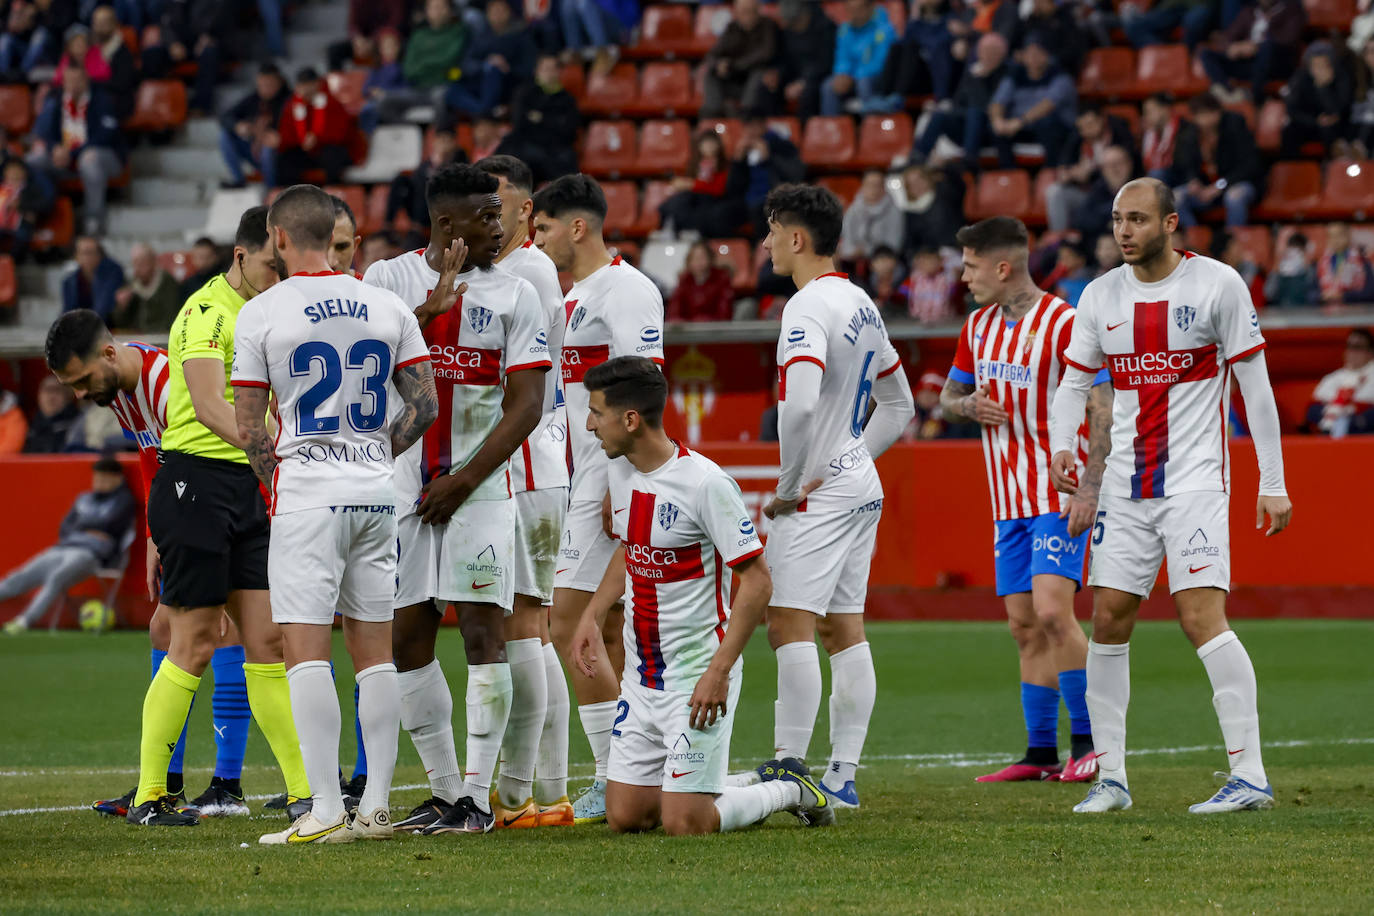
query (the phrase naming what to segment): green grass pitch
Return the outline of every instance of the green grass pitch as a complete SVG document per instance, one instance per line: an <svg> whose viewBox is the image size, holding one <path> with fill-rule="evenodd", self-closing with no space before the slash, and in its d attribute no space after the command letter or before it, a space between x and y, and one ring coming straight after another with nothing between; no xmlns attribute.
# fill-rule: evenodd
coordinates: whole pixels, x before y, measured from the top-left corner
<svg viewBox="0 0 1374 916"><path fill-rule="evenodd" d="M1132 811L1088 818L1070 813L1084 786L1049 784L976 785L972 777L1010 760L1023 746L1014 649L1004 627L987 624L876 624L869 628L878 670L879 696L859 783L864 805L830 830L803 830L785 813L752 830L703 838L615 837L597 826L306 848L260 848L255 838L285 825L280 815L221 820L182 830L136 828L78 807L122 792L135 781L138 715L148 674L147 636L136 633L103 636L32 634L0 641L0 912L420 911L693 913L702 912L955 912L959 913L1272 912L1374 912L1374 683L1368 671L1374 621L1275 621L1237 623L1258 671L1266 762L1279 802L1273 811L1201 818L1185 810L1214 791L1213 770L1225 764L1204 670L1176 625L1143 624L1132 643L1133 699L1130 720ZM775 667L760 634L750 647L732 748L738 767L755 764L770 752ZM192 716L186 786L193 796L207 783L213 756L208 680ZM253 729L244 780L247 793L262 797L281 791L263 740ZM459 635L445 630L440 653L460 699L463 676ZM402 735L397 786L424 782L413 747ZM338 678L345 707L345 767L352 762L351 679L344 661ZM590 776L589 755L573 715L573 786ZM395 809L409 808L428 793L414 787L392 794ZM828 750L824 703L812 750L817 760Z"/></svg>

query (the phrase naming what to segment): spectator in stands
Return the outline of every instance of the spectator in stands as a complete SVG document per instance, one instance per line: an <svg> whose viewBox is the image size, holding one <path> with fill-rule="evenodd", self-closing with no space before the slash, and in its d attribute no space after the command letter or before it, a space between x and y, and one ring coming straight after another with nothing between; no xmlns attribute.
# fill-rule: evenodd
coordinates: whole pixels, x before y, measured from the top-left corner
<svg viewBox="0 0 1374 916"><path fill-rule="evenodd" d="M328 65L330 70L342 70L350 63L360 66L371 66L377 53L376 40L387 30L403 35L408 27L412 4L405 2L379 2L375 0L349 0L348 30L349 40L331 44L328 50Z"/></svg>
<svg viewBox="0 0 1374 916"><path fill-rule="evenodd" d="M938 249L927 248L918 251L912 258L910 271L902 288L906 297L906 317L925 323L936 323L951 320L956 316L954 297L956 293L956 281L946 268Z"/></svg>
<svg viewBox="0 0 1374 916"><path fill-rule="evenodd" d="M222 272L223 259L219 248L212 239L202 236L194 242L189 254L191 273L180 283L179 294L183 302L189 298L216 274Z"/></svg>
<svg viewBox="0 0 1374 916"><path fill-rule="evenodd" d="M226 0L174 0L163 4L159 30L160 40L143 48L141 55L144 78L167 78L182 63L193 62L196 70L188 107L193 111L208 114L215 112L215 95L224 50L223 45L233 26L237 5Z"/></svg>
<svg viewBox="0 0 1374 916"><path fill-rule="evenodd" d="M712 321L730 321L733 316L734 289L730 272L715 264L710 246L704 241L698 240L691 245L676 287L669 300L665 316L668 321L683 322Z"/></svg>
<svg viewBox="0 0 1374 916"><path fill-rule="evenodd" d="M1123 262L1121 251L1112 234L1108 232L1097 236L1094 248L1094 259L1096 263L1096 269L1095 276L1100 276L1120 266Z"/></svg>
<svg viewBox="0 0 1374 916"><path fill-rule="evenodd" d="M966 4L955 33L957 38L971 39L986 34L995 33L1001 35L1006 41L1009 47L1016 47L1021 37L1021 24L1019 16L1019 4L1010 0L973 0Z"/></svg>
<svg viewBox="0 0 1374 916"><path fill-rule="evenodd" d="M881 93L879 82L888 54L897 41L897 35L884 6L877 6L873 0L846 0L847 21L839 27L836 37L833 73L821 88L821 113L830 117L846 112L889 111L890 100Z"/></svg>
<svg viewBox="0 0 1374 916"><path fill-rule="evenodd" d="M54 376L49 374L44 377L40 384L36 400L36 411L29 423L23 451L27 453L37 453L52 454L62 452L66 447L73 428L79 418L79 410L69 389Z"/></svg>
<svg viewBox="0 0 1374 916"><path fill-rule="evenodd" d="M472 121L472 142L469 149L465 151L469 157L470 161L475 162L495 154L502 140L502 123L489 116L480 116Z"/></svg>
<svg viewBox="0 0 1374 916"><path fill-rule="evenodd" d="M1374 333L1364 327L1350 330L1346 343L1342 367L1323 377L1316 387L1306 413L1304 431L1326 434L1336 439L1348 434L1374 434Z"/></svg>
<svg viewBox="0 0 1374 916"><path fill-rule="evenodd" d="M364 276L368 268L377 261L389 259L400 255L403 250L392 232L384 230L365 238L359 249L356 261L357 272Z"/></svg>
<svg viewBox="0 0 1374 916"><path fill-rule="evenodd" d="M220 151L231 177L227 187L242 188L246 183L243 167L245 163L261 171L262 151L269 136L273 135L282 117L282 111L290 94L280 70L269 62L261 67L256 75L254 89L226 111L220 118Z"/></svg>
<svg viewBox="0 0 1374 916"><path fill-rule="evenodd" d="M1370 38L1363 45L1355 67L1355 92L1351 113L1352 145L1351 154L1353 158L1367 159L1374 148L1374 38Z"/></svg>
<svg viewBox="0 0 1374 916"><path fill-rule="evenodd" d="M1351 22L1347 44L1350 52L1357 55L1362 54L1369 40L1374 37L1374 3L1369 0L1357 0L1357 7L1358 13Z"/></svg>
<svg viewBox="0 0 1374 916"><path fill-rule="evenodd" d="M899 256L895 250L887 246L880 246L873 253L862 285L870 297L879 308L885 319L906 319L907 298L902 286L903 276Z"/></svg>
<svg viewBox="0 0 1374 916"><path fill-rule="evenodd" d="M459 81L450 85L446 91L445 102L448 107L472 115L490 115L497 106L507 103L514 86L524 82L533 73L536 50L533 39L526 25L514 17L508 0L487 0L485 11L486 27L477 33L468 48Z"/></svg>
<svg viewBox="0 0 1374 916"><path fill-rule="evenodd" d="M662 229L675 233L692 232L707 238L728 236L747 217L740 200L727 198L726 193L729 165L720 135L708 127L699 131L695 137L686 175L677 176L671 181L675 193L659 206Z"/></svg>
<svg viewBox="0 0 1374 916"><path fill-rule="evenodd" d="M89 235L103 232L106 210L106 193L109 182L123 173L125 152L117 114L105 91L92 87L83 67L73 64L64 71L62 91L49 94L34 126L35 142L29 156L29 165L57 171L60 175L78 174L85 190L84 226Z"/></svg>
<svg viewBox="0 0 1374 916"><path fill-rule="evenodd" d="M1180 226L1186 229L1198 224L1198 213L1218 204L1224 205L1226 226L1247 225L1250 208L1259 195L1264 169L1253 135L1240 114L1224 110L1214 95L1204 94L1192 98L1188 104L1193 121L1180 127L1174 159L1177 202Z"/></svg>
<svg viewBox="0 0 1374 916"><path fill-rule="evenodd" d="M1184 40L1190 51L1205 40L1212 29L1216 16L1216 0L1159 0L1147 8L1135 7L1129 12L1123 12L1122 27L1130 43L1136 48L1169 43L1175 30L1181 27Z"/></svg>
<svg viewBox="0 0 1374 916"><path fill-rule="evenodd" d="M988 33L977 40L974 61L966 67L949 108L940 107L932 112L913 149L913 158L921 162L928 158L940 138L947 137L960 143L965 161L976 163L983 143L988 133L987 109L1008 72L1007 59L1010 45L999 33Z"/></svg>
<svg viewBox="0 0 1374 916"><path fill-rule="evenodd" d="M469 38L468 30L460 19L455 16L450 0L424 0L424 24L414 30L406 44L403 67L407 83L416 90L425 91L438 90L456 77L464 57Z"/></svg>
<svg viewBox="0 0 1374 916"><path fill-rule="evenodd" d="M429 215L425 192L426 185L434 172L446 165L465 163L469 161L466 153L458 145L453 120L447 119L436 126L426 155L417 168L411 172L398 174L392 180L388 191L386 221L388 226L393 226L401 213L406 213L413 228L427 230L429 226Z"/></svg>
<svg viewBox="0 0 1374 916"><path fill-rule="evenodd" d="M888 95L890 110L899 110L904 104L906 96L932 94L936 100L948 99L954 88L954 80L958 71L952 50L954 40L949 28L951 18L950 0L920 0L912 5L911 14L899 43L888 55L880 81L881 92Z"/></svg>
<svg viewBox="0 0 1374 916"><path fill-rule="evenodd" d="M1141 147L1142 167L1145 174L1171 185L1175 183L1174 170L1174 157L1179 131L1183 121L1175 111L1171 98L1164 94L1155 94L1143 101L1141 109L1141 123L1143 131Z"/></svg>
<svg viewBox="0 0 1374 916"><path fill-rule="evenodd" d="M737 114L739 110L766 105L769 92L764 76L777 66L780 44L779 27L771 18L761 15L758 0L733 0L733 18L706 57L704 68L703 100L700 115L704 118L716 118Z"/></svg>
<svg viewBox="0 0 1374 916"><path fill-rule="evenodd" d="M879 169L870 169L864 173L858 195L846 210L843 221L838 253L841 260L850 261L867 260L881 245L895 250L902 250L905 217L901 209L886 187L886 175Z"/></svg>
<svg viewBox="0 0 1374 916"><path fill-rule="evenodd" d="M362 95L365 101L359 113L359 126L369 136L378 126L387 97L406 94L408 108L409 94L401 59L403 47L400 34L393 30L386 30L376 37L377 58L362 87Z"/></svg>
<svg viewBox="0 0 1374 916"><path fill-rule="evenodd" d="M1059 158L1061 162L1057 180L1046 188L1046 208L1050 232L1064 232L1071 227L1074 211L1088 199L1090 186L1098 179L1102 159L1108 149L1116 147L1126 150L1134 148L1134 139L1127 123L1114 115L1107 115L1099 102L1087 101L1080 106L1075 120L1076 130L1065 144Z"/></svg>
<svg viewBox="0 0 1374 916"><path fill-rule="evenodd" d="M618 45L621 33L621 24L608 9L609 3L601 0L559 0L558 6L562 30L563 43L568 60L578 56L592 63L594 72L601 73L609 72L618 57Z"/></svg>
<svg viewBox="0 0 1374 916"><path fill-rule="evenodd" d="M26 259L29 244L37 227L52 210L54 203L54 192L49 183L41 174L34 173L23 160L16 157L4 160L3 170L0 174L0 251L8 250L15 260L21 262Z"/></svg>
<svg viewBox="0 0 1374 916"><path fill-rule="evenodd" d="M536 61L534 78L518 89L512 99L511 110L512 131L500 142L498 152L515 156L530 166L537 185L578 171L575 143L581 120L576 101L562 85L557 58L551 54L543 54Z"/></svg>
<svg viewBox="0 0 1374 916"><path fill-rule="evenodd" d="M184 301L180 294L176 280L158 264L156 253L150 245L140 242L132 246L130 257L131 272L126 283L116 294L116 307L111 323L113 327L165 332L171 325Z"/></svg>
<svg viewBox="0 0 1374 916"><path fill-rule="evenodd" d="M18 398L14 393L0 388L0 455L18 454L22 451L27 435L28 423L20 406Z"/></svg>
<svg viewBox="0 0 1374 916"><path fill-rule="evenodd" d="M1067 302L1076 307L1085 287L1096 275L1091 265L1086 245L1082 240L1064 239L1058 246L1056 269L1052 275L1055 279L1051 284L1053 292Z"/></svg>
<svg viewBox="0 0 1374 916"><path fill-rule="evenodd" d="M1250 97L1258 108L1265 98L1265 85L1270 80L1286 80L1296 67L1306 15L1301 0L1258 0L1258 4L1246 5L1223 32L1219 46L1200 50L1199 59L1212 85L1212 92L1229 104L1246 99L1245 91L1230 87L1233 79L1250 83Z"/></svg>
<svg viewBox="0 0 1374 916"><path fill-rule="evenodd" d="M102 5L95 8L92 15L90 37L93 48L109 73L104 85L115 102L117 111L122 119L132 113L138 79L135 60L131 51L125 44L120 22L113 6Z"/></svg>
<svg viewBox="0 0 1374 916"><path fill-rule="evenodd" d="M351 162L350 143L354 137L356 126L353 118L329 91L325 82L313 68L304 68L297 75L294 92L284 105L276 133L266 138L262 155L263 180L269 187L288 186L298 183L307 170L319 168L325 172L325 183L338 184Z"/></svg>
<svg viewBox="0 0 1374 916"><path fill-rule="evenodd" d="M1070 3L1059 3L1054 0L1031 0L1030 11L1021 24L1022 34L1039 34L1046 39L1048 47L1053 49L1055 58L1061 70L1072 77L1079 72L1088 47L1088 36L1078 25L1074 5Z"/></svg>
<svg viewBox="0 0 1374 916"><path fill-rule="evenodd" d="M87 401L77 403L79 415L70 432L64 453L89 452L116 452L132 445L125 436L116 415L107 407L102 407Z"/></svg>
<svg viewBox="0 0 1374 916"><path fill-rule="evenodd" d="M1308 249L1310 240L1300 232L1294 232L1288 238L1279 256L1275 270L1271 273L1265 284L1265 295L1268 303L1278 307L1303 307L1311 305L1318 301L1319 296L1316 271L1310 260Z"/></svg>
<svg viewBox="0 0 1374 916"><path fill-rule="evenodd" d="M120 265L106 254L97 237L81 236L76 239L75 248L76 268L64 278L62 285L63 312L79 309L89 309L98 313L111 326L116 308L116 295L125 282L124 271Z"/></svg>
<svg viewBox="0 0 1374 916"><path fill-rule="evenodd" d="M768 126L766 119L759 112L748 112L744 117L726 185L726 198L745 201L746 218L751 226L753 239L757 241L767 233L767 221L762 211L762 205L769 191L780 184L801 181L806 173L796 145Z"/></svg>
<svg viewBox="0 0 1374 916"><path fill-rule="evenodd" d="M1348 226L1341 222L1333 222L1327 226L1326 249L1318 260L1317 275L1320 298L1323 303L1374 303L1374 273L1368 256L1363 249L1353 244Z"/></svg>
<svg viewBox="0 0 1374 916"><path fill-rule="evenodd" d="M783 28L780 35L781 51L778 68L765 74L764 83L773 92L773 100L767 108L768 112L782 112L785 103L796 103L799 118L804 121L819 112L821 88L833 70L837 28L817 3L806 0L780 0L779 9Z"/></svg>
<svg viewBox="0 0 1374 916"><path fill-rule="evenodd" d="M915 414L902 437L906 441L927 441L941 439L974 438L981 436L981 426L975 422L952 422L944 415L940 400L940 394L946 382L946 377L936 372L927 372L921 376L914 390Z"/></svg>
<svg viewBox="0 0 1374 916"><path fill-rule="evenodd" d="M14 0L9 9L5 41L0 42L0 72L27 75L38 68L56 64L60 55L66 30L77 21L77 3L73 0Z"/></svg>
<svg viewBox="0 0 1374 916"><path fill-rule="evenodd" d="M93 46L89 28L84 24L78 22L68 27L63 37L63 51L53 78L53 85L62 86L62 77L67 67L75 63L84 67L93 84L105 86L109 81L111 74L109 66L99 49Z"/></svg>
<svg viewBox="0 0 1374 916"><path fill-rule="evenodd" d="M918 164L907 165L902 174L905 203L902 208L904 213L904 259L908 260L919 248L941 248L953 245L956 232L964 224L963 203L965 185L960 173L953 169L941 169Z"/></svg>
<svg viewBox="0 0 1374 916"><path fill-rule="evenodd" d="M1239 235L1221 229L1215 236L1213 242L1213 256L1235 269L1248 286L1254 308L1261 309L1266 305L1265 285L1266 279L1265 273Z"/></svg>
<svg viewBox="0 0 1374 916"><path fill-rule="evenodd" d="M1098 174L1089 184L1085 195L1073 208L1070 215L1069 229L1081 238L1094 238L1103 228L1111 226L1111 214L1116 194L1123 185L1135 177L1134 164L1131 154L1124 147L1112 146L1103 152L1100 160Z"/></svg>
<svg viewBox="0 0 1374 916"><path fill-rule="evenodd" d="M1062 151L1073 128L1077 102L1077 92L1073 78L1057 68L1044 36L1032 35L1026 39L1019 64L1013 65L999 86L987 111L1001 168L1008 169L1015 166L1013 143L1039 143L1045 149L1045 164L1050 167L1058 166Z"/></svg>
<svg viewBox="0 0 1374 916"><path fill-rule="evenodd" d="M1306 49L1302 66L1288 83L1286 102L1287 122L1282 131L1282 155L1286 158L1298 158L1300 146L1307 142L1317 140L1336 157L1349 154L1350 116L1354 95L1354 89L1351 67L1337 67L1335 48L1327 41L1315 41Z"/></svg>
<svg viewBox="0 0 1374 916"><path fill-rule="evenodd" d="M284 38L284 4L283 0L257 0L257 8L261 25L265 34L268 53L274 57L281 58L287 55ZM402 6L406 4L396 3Z"/></svg>

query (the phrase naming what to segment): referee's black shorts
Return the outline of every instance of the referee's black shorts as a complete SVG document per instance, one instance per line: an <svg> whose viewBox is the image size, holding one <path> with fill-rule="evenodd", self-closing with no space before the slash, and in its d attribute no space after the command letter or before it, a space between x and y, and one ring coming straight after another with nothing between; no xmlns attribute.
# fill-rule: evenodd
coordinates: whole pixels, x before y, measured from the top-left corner
<svg viewBox="0 0 1374 916"><path fill-rule="evenodd" d="M150 488L147 510L150 533L160 555L162 582L162 603L175 608L197 608L224 605L231 590L268 588L269 518L256 476L248 465L166 450Z"/></svg>

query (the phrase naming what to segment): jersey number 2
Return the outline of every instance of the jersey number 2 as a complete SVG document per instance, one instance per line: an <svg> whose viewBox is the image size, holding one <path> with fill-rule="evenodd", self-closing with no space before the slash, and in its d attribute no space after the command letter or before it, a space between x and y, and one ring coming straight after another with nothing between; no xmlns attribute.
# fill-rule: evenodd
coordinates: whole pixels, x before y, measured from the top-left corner
<svg viewBox="0 0 1374 916"><path fill-rule="evenodd" d="M340 431L340 416L336 414L319 415L320 409L343 385L343 368L364 370L358 399L349 401L343 411L352 429L359 432L371 432L380 429L386 420L386 382L390 375L391 365L390 349L380 340L362 338L350 346L341 364L339 351L324 341L308 341L301 344L292 352L290 359L290 374L295 377L312 375L317 362L322 372L321 378L301 396L297 404L297 434L302 435L334 434Z"/></svg>
<svg viewBox="0 0 1374 916"><path fill-rule="evenodd" d="M865 355L861 369L854 401L851 422L851 433L856 438L862 437L864 425L867 418L868 407L874 381L870 373L870 368L876 351L868 351Z"/></svg>

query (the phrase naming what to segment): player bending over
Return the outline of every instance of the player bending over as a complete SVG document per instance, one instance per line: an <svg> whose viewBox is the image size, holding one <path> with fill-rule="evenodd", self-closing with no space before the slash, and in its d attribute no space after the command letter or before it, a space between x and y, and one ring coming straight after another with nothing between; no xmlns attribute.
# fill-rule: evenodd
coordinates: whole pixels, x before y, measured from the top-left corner
<svg viewBox="0 0 1374 916"><path fill-rule="evenodd" d="M236 389L235 412L240 436L256 477L272 490L273 529L269 552L273 620L281 626L293 710L314 805L283 832L263 835L259 842L274 845L390 838L389 796L396 758L401 706L396 670L391 658L391 623L396 571L393 454L405 452L433 421L438 411L428 352L413 314L396 296L329 268L327 260L335 213L329 195L312 185L296 185L282 193L267 216L272 248L290 276L243 308L238 325L232 381ZM342 613L344 637L359 687L358 715L373 770L356 812L346 815L337 773L341 716L330 664L333 618ZM275 395L281 430L274 443L264 423L270 395ZM393 423L388 422L388 380L404 402Z"/></svg>
<svg viewBox="0 0 1374 916"><path fill-rule="evenodd" d="M1049 408L1064 368L1063 356L1074 324L1074 308L1036 286L1028 271L1028 233L1016 218L997 216L961 229L955 237L963 249L963 278L980 308L965 321L941 400L946 414L980 423L996 533L994 548L998 595L1003 596L1020 663L1021 701L1028 737L1026 755L1019 761L976 780L982 782L1054 779L1069 782L1090 781L1097 771L1085 698L1087 640L1073 613L1074 594L1081 585L1088 534L1068 535L1067 503L1050 483ZM1089 406L1090 422L1100 425L1103 446L1110 423L1111 389L1105 372L1099 375ZM1070 715L1071 749L1068 764L1061 768L1058 756L1058 716L1061 693ZM1087 473L1100 477L1106 448Z"/></svg>
<svg viewBox="0 0 1374 916"><path fill-rule="evenodd" d="M1188 809L1204 813L1271 807L1274 798L1262 763L1255 674L1250 658L1225 617L1225 601L1230 582L1228 447L1226 421L1232 372L1244 397L1260 470L1257 528L1270 516L1269 536L1284 530L1293 510L1285 492L1278 416L1263 353L1265 343L1246 285L1231 266L1168 246L1178 221L1172 190L1155 179L1137 179L1118 191L1112 214L1113 232L1125 262L1085 288L1065 360L1068 365L1052 407L1052 470L1055 486L1086 506L1071 513L1070 535L1093 526L1089 584L1094 590L1093 626L1087 661L1087 698L1098 756L1099 778L1075 812L1103 812L1131 807L1125 764L1125 724L1130 691L1128 643L1142 597L1148 594L1167 555L1169 582L1183 631L1195 647L1214 689L1213 701L1226 747L1231 776L1213 797ZM1075 487L1075 447L1092 378L1105 363L1115 390L1110 452L1099 495L1090 481Z"/></svg>
<svg viewBox="0 0 1374 916"><path fill-rule="evenodd" d="M773 523L766 553L776 581L767 616L769 639L778 659L778 697L775 707L775 748L777 757L805 759L819 707L822 681L815 639L818 632L831 661L832 687L829 705L832 754L821 784L834 805L858 808L855 776L875 700L876 679L862 614L884 492L873 460L895 442L914 414L912 392L877 308L864 291L835 270L834 257L844 215L838 199L825 188L785 184L771 191L765 205L770 231L765 241L775 273L792 278L799 292L786 303L777 350L781 471L775 497L764 510Z"/></svg>
<svg viewBox="0 0 1374 916"><path fill-rule="evenodd" d="M602 582L586 607L572 644L582 676L595 677L607 611L626 596L624 639L626 661L610 750L606 804L608 825L616 832L646 831L661 825L671 835L714 833L756 824L777 811L792 810L809 826L834 823L833 807L799 760L771 761L759 769L765 781L746 787L727 786L729 745L742 677L742 651L763 616L772 585L760 541L736 483L713 462L667 438L661 425L668 385L657 365L643 357L618 357L589 370L583 380L589 396L587 427L610 458L626 457L629 467L613 466L610 481L615 534L619 541ZM731 570L741 578L738 595L730 602Z"/></svg>

